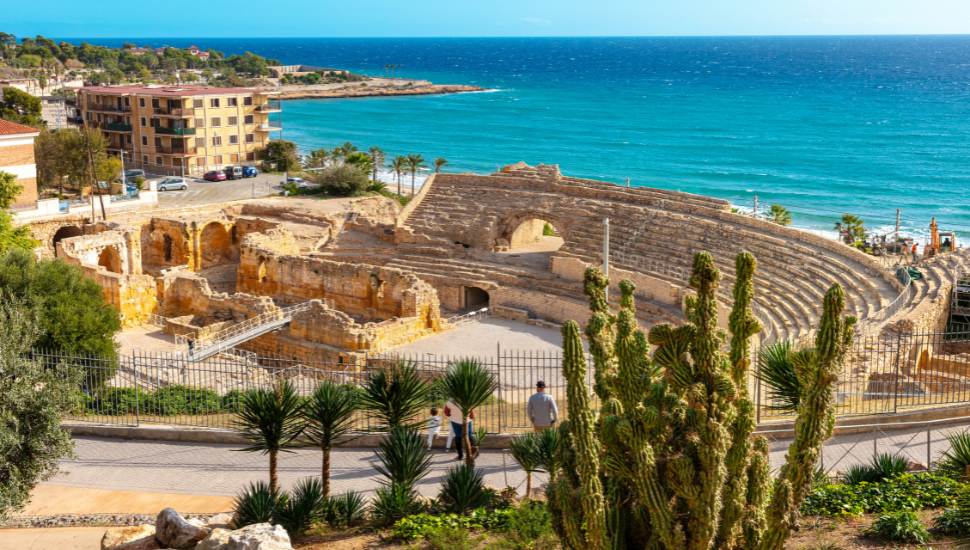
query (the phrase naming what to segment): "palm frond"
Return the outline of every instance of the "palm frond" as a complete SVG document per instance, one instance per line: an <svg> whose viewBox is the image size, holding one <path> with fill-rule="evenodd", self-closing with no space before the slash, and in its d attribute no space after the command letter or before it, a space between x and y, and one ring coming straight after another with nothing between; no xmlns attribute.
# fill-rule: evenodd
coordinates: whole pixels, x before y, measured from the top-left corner
<svg viewBox="0 0 970 550"><path fill-rule="evenodd" d="M395 484L406 487L413 487L419 480L426 476L431 466L432 458L427 449L427 444L424 435L414 429L398 428L393 428L386 437L381 439L378 443L377 456L382 465L373 465L376 470L387 479L383 484Z"/></svg>
<svg viewBox="0 0 970 550"><path fill-rule="evenodd" d="M491 397L497 386L495 374L491 372L481 363L474 359L460 359L448 368L442 381L442 386L446 394L454 404L467 414L483 405Z"/></svg>
<svg viewBox="0 0 970 550"><path fill-rule="evenodd" d="M303 410L303 416L306 422L305 435L309 443L321 449L328 449L337 445L337 440L351 433L355 427L353 416L357 409L355 397L347 387L338 385L326 379L308 399ZM342 443L350 442L346 440Z"/></svg>
<svg viewBox="0 0 970 550"><path fill-rule="evenodd" d="M368 374L362 398L364 408L387 428L401 427L406 428L419 426L422 422L420 415L429 403L431 385L423 378L414 362L402 360L391 364L386 364Z"/></svg>
<svg viewBox="0 0 970 550"><path fill-rule="evenodd" d="M252 446L237 450L248 452L289 452L289 448L302 433L304 426L301 414L303 407L302 400L289 380L283 380L276 385L275 390L256 389L249 392L243 396L235 425L250 442Z"/></svg>
<svg viewBox="0 0 970 550"><path fill-rule="evenodd" d="M787 340L769 342L760 349L758 356L758 369L757 378L766 385L769 402L768 408L779 412L794 414L800 402L801 390L801 384L798 378L792 356L794 344Z"/></svg>

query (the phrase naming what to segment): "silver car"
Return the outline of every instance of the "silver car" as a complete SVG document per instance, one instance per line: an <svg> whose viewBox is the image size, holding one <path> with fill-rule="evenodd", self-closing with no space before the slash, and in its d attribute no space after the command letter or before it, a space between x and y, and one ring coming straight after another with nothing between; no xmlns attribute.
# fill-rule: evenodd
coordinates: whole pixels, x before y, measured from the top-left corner
<svg viewBox="0 0 970 550"><path fill-rule="evenodd" d="M297 177L291 177L286 180L280 182L281 186L285 186L287 184L296 184L298 189L308 189L308 184L303 178Z"/></svg>
<svg viewBox="0 0 970 550"><path fill-rule="evenodd" d="M185 190L189 188L185 179L180 177L172 177L166 179L159 183L157 187L158 191L181 190Z"/></svg>

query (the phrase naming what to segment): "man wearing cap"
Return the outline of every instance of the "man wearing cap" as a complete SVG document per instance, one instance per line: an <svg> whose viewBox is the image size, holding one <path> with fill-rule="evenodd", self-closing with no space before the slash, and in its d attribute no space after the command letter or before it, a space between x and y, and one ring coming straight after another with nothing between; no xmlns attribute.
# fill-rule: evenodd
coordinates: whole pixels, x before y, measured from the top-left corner
<svg viewBox="0 0 970 550"><path fill-rule="evenodd" d="M546 386L545 381L539 381L536 385L536 393L530 397L527 408L527 416L532 423L536 433L540 433L554 426L558 418L558 409L553 397L545 392Z"/></svg>

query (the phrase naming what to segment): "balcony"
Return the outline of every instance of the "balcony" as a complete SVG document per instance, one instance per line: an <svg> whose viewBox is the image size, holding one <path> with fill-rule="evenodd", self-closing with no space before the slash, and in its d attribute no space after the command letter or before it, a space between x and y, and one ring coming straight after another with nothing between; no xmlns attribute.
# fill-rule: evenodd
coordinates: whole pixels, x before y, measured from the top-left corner
<svg viewBox="0 0 970 550"><path fill-rule="evenodd" d="M74 124L83 125L84 121L83 117L79 116L69 116L66 121L70 124Z"/></svg>
<svg viewBox="0 0 970 550"><path fill-rule="evenodd" d="M258 125L257 129L263 131L270 131L281 130L282 126L281 121L264 121Z"/></svg>
<svg viewBox="0 0 970 550"><path fill-rule="evenodd" d="M278 100L270 100L263 104L257 106L256 111L261 112L277 112L281 111L281 102Z"/></svg>
<svg viewBox="0 0 970 550"><path fill-rule="evenodd" d="M180 108L154 108L154 115L180 117L195 117L195 108Z"/></svg>
<svg viewBox="0 0 970 550"><path fill-rule="evenodd" d="M120 106L112 104L98 103L94 103L88 102L86 105L87 110L92 111L115 112L127 112L131 111L130 106Z"/></svg>
<svg viewBox="0 0 970 550"><path fill-rule="evenodd" d="M184 136L191 135L195 135L196 131L195 128L177 128L155 127L154 129L156 134Z"/></svg>
<svg viewBox="0 0 970 550"><path fill-rule="evenodd" d="M155 146L155 152L159 154L176 155L192 155L196 154L194 149L191 149L182 147L160 146Z"/></svg>
<svg viewBox="0 0 970 550"><path fill-rule="evenodd" d="M106 131L123 132L133 132L133 127L129 124L117 124L101 123L100 126L101 129Z"/></svg>
<svg viewBox="0 0 970 550"><path fill-rule="evenodd" d="M121 143L113 143L105 147L109 150L133 151L133 144Z"/></svg>

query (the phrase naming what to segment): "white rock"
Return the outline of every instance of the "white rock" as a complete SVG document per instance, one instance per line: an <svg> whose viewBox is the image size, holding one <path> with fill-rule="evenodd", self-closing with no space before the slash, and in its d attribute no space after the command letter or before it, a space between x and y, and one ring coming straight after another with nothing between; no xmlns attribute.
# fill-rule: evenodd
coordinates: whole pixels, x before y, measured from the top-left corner
<svg viewBox="0 0 970 550"><path fill-rule="evenodd" d="M208 529L201 528L188 522L174 510L170 508L164 508L157 517L155 526L157 539L165 548L186 549L194 547L197 542L205 538L209 533Z"/></svg>
<svg viewBox="0 0 970 550"><path fill-rule="evenodd" d="M282 526L273 526L267 523L250 525L234 531L216 528L196 546L194 550L291 550L290 538Z"/></svg>
<svg viewBox="0 0 970 550"><path fill-rule="evenodd" d="M101 541L101 546L102 550L151 550L161 548L155 538L155 528L153 525L145 524L135 527L117 527L107 529Z"/></svg>
<svg viewBox="0 0 970 550"><path fill-rule="evenodd" d="M211 529L216 527L223 528L229 528L233 518L233 515L228 513L222 513L211 516L207 521L207 527Z"/></svg>

